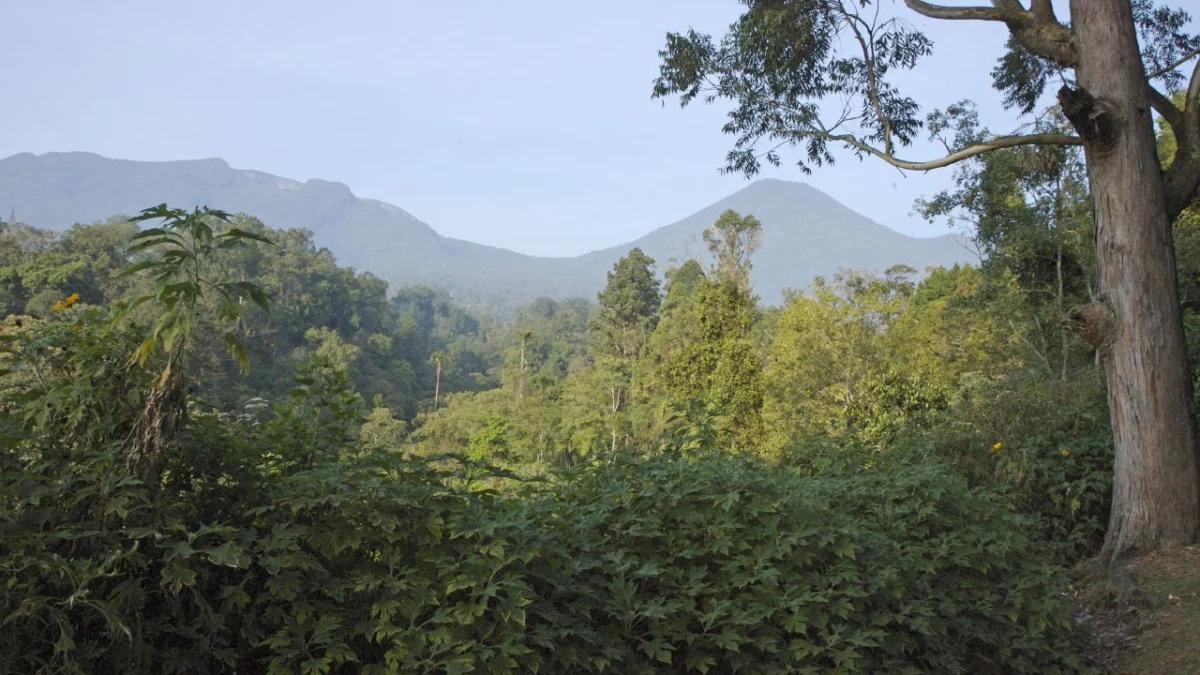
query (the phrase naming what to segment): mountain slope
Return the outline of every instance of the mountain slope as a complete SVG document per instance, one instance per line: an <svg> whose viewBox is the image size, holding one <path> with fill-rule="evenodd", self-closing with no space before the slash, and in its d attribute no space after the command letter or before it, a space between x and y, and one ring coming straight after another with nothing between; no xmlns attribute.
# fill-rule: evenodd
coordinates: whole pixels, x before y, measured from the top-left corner
<svg viewBox="0 0 1200 675"><path fill-rule="evenodd" d="M817 276L831 277L841 269L866 270L880 272L895 264L907 264L920 271L931 266L949 266L957 263L977 261L959 237L945 236L925 239L906 236L880 225L853 211L819 190L803 183L762 179L678 222L661 228L631 243L587 254L580 259L607 269L633 246L641 248L663 266L672 259L683 260L706 252L701 234L727 209L754 214L763 224L762 246L753 258L752 283L764 302L777 303L782 299L782 290L806 287Z"/></svg>
<svg viewBox="0 0 1200 675"><path fill-rule="evenodd" d="M356 198L344 184L315 180L302 183L260 172L234 169L221 159L157 162L115 160L88 153L22 154L0 160L0 213L16 212L18 219L36 226L61 230L77 222L92 222L164 202L181 208L202 205L255 215L273 228L298 227L311 230L318 245L329 248L343 264L375 273L395 287L415 283L443 286L470 305L503 308L538 297L593 296L602 286L613 263L636 245L658 261L660 273L672 262L704 254L701 233L727 208L756 215L764 224L763 245L754 262L753 283L765 303L779 302L784 288L804 287L817 275L831 275L842 268L880 271L899 262L918 268L972 260L957 237L918 239L905 236L870 221L807 184L764 179L678 222L659 229L634 242L572 258L535 257L442 236L404 210L380 201Z"/></svg>

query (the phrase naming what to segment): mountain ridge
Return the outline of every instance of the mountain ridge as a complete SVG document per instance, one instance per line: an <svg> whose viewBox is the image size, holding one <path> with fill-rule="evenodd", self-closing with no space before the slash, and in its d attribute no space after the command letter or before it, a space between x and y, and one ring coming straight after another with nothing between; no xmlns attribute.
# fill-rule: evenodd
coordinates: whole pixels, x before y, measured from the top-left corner
<svg viewBox="0 0 1200 675"><path fill-rule="evenodd" d="M254 215L273 228L301 227L312 231L316 245L328 248L342 264L378 275L394 288L416 283L443 287L472 306L513 305L540 297L592 296L602 288L612 264L636 245L657 261L660 275L673 260L707 256L699 236L726 208L756 215L763 224L763 245L756 257L751 280L764 302L779 303L786 288L802 288L818 276L829 276L841 269L880 271L900 262L918 268L972 261L961 239L951 234L928 238L909 237L871 220L806 183L761 178L690 215L623 244L569 257L535 256L442 235L402 207L374 199L357 197L345 183L313 178L303 182L252 169L237 169L221 158L145 162L109 158L90 152L60 152L37 155L22 152L0 160L0 213L15 210L21 221L58 231L78 222L95 222L160 203L189 208L201 205Z"/></svg>

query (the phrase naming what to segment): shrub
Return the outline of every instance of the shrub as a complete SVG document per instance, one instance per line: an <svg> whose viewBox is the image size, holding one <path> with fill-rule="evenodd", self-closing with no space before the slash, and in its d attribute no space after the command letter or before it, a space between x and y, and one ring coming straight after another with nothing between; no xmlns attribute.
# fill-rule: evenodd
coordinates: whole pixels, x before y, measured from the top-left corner
<svg viewBox="0 0 1200 675"><path fill-rule="evenodd" d="M1066 380L1016 377L974 389L942 427L921 441L943 455L953 455L978 481L992 485L1003 501L1016 511L1032 516L1043 538L1058 545L1061 558L1075 560L1094 553L1102 543L1110 511L1113 470L1112 432L1104 389L1096 372L1081 372Z"/></svg>
<svg viewBox="0 0 1200 675"><path fill-rule="evenodd" d="M479 489L477 469L457 474L390 453L361 453L356 436L361 408L338 377L306 368L295 391L262 419L189 410L188 426L152 465L129 468L125 446L153 370L125 369L136 338L84 322L58 324L12 350L16 366L38 358L39 383L0 395L0 469L0 673L697 673L1069 673L1079 671L1070 618L1058 592L1066 583L1030 534L1029 524L933 460L913 464L896 455L865 469L848 462L809 474L704 450L704 429L687 457L618 458L503 494Z"/></svg>
<svg viewBox="0 0 1200 675"><path fill-rule="evenodd" d="M1029 517L1041 538L1053 545L1056 558L1071 562L1095 553L1103 540L1110 508L1113 458L1112 437L1104 391L1095 373L1083 372L1063 381L1019 376L972 386L955 406L926 429L908 429L877 450L851 437L813 436L789 448L780 458L783 463L809 475L820 475L833 470L892 470L894 465L939 458L974 485L985 487L1007 508Z"/></svg>
<svg viewBox="0 0 1200 675"><path fill-rule="evenodd" d="M333 463L285 478L236 525L183 523L187 500L155 504L148 490L134 481L70 479L70 492L91 495L89 507L54 516L53 529L43 529L56 507L31 508L32 494L6 520L2 561L8 586L3 608L8 616L0 647L8 672L227 672L505 673L816 672L1066 673L1078 670L1068 613L1057 593L1065 582L1027 535L1024 523L934 465L811 479L728 456L687 460L662 457L579 471L520 500L448 487L441 474L414 461L389 458Z"/></svg>
<svg viewBox="0 0 1200 675"><path fill-rule="evenodd" d="M688 461L663 457L582 472L529 504L548 519L545 529L552 543L530 567L538 597L529 610L530 641L542 650L543 672L589 672L920 673L1074 673L1079 667L1071 641L1072 623L1058 592L1066 583L1035 542L1024 534L1026 524L936 464L897 467L894 471L833 474L808 478L743 459L714 456Z"/></svg>

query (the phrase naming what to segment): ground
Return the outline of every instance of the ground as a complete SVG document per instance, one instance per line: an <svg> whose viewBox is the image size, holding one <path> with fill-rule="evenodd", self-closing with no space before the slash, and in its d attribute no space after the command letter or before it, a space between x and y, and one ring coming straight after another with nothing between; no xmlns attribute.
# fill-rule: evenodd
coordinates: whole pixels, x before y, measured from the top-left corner
<svg viewBox="0 0 1200 675"><path fill-rule="evenodd" d="M1093 656L1106 672L1115 675L1200 675L1200 544L1173 552L1151 555L1131 563L1116 587L1094 563L1086 563L1076 568L1074 592L1079 619L1090 626L1094 639Z"/></svg>

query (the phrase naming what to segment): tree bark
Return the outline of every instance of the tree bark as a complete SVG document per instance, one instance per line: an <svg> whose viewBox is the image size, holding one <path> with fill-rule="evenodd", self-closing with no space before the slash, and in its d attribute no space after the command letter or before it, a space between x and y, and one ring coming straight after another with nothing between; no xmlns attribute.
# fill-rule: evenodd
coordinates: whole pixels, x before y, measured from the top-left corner
<svg viewBox="0 0 1200 675"><path fill-rule="evenodd" d="M440 379L442 364L440 358L436 358L435 388L434 409L437 412L440 392Z"/></svg>
<svg viewBox="0 0 1200 675"><path fill-rule="evenodd" d="M1143 553L1193 543L1200 527L1200 476L1198 472L1197 439L1181 312L1178 300L1171 226L1155 146L1152 118L1129 0L1070 0L1076 48L1078 89L1059 92L1065 112L1085 141L1085 152L1095 214L1095 242L1100 299L1113 319L1101 342L1108 398L1114 435L1115 464L1112 512L1101 558L1113 565Z"/></svg>

